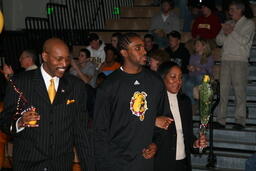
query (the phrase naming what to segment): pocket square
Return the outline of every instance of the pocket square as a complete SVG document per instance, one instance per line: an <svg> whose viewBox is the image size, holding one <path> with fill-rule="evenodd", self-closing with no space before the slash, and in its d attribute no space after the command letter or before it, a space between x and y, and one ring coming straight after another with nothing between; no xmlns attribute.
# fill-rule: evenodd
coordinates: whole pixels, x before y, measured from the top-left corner
<svg viewBox="0 0 256 171"><path fill-rule="evenodd" d="M67 100L66 104L69 105L67 104L71 104L75 102L75 100L73 99L71 100Z"/></svg>

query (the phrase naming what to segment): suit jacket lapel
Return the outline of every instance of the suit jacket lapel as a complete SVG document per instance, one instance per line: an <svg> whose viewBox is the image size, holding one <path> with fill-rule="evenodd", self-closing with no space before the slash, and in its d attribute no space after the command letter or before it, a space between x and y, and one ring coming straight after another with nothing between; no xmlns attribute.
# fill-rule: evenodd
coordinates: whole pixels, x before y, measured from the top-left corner
<svg viewBox="0 0 256 171"><path fill-rule="evenodd" d="M65 104L68 99L69 91L70 93L70 88L69 83L66 77L65 78L65 74L62 78L60 78L58 89L54 100L53 104Z"/></svg>
<svg viewBox="0 0 256 171"><path fill-rule="evenodd" d="M178 94L177 96L179 108L180 116L182 125L183 133L184 135L187 130L185 129L187 128L186 123L186 116L183 114L185 114L184 110L184 106L186 105L183 105L183 101L181 95Z"/></svg>
<svg viewBox="0 0 256 171"><path fill-rule="evenodd" d="M50 103L50 101L47 90L45 83L42 76L40 68L35 71L35 72L33 80L33 84L34 92L43 100L48 103ZM66 103L67 97L70 91L70 89L68 85L68 81L65 77L65 75L61 78L60 79L58 88L53 104L57 104Z"/></svg>
<svg viewBox="0 0 256 171"><path fill-rule="evenodd" d="M40 68L36 70L35 71L33 79L33 87L35 94L36 92L39 97L40 98L46 102L50 103L50 102L46 86L42 76Z"/></svg>

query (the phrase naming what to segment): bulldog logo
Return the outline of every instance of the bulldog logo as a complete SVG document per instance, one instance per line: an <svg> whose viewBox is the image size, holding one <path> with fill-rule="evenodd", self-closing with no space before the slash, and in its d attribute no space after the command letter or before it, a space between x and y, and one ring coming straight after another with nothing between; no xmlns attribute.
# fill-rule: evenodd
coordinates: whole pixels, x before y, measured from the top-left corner
<svg viewBox="0 0 256 171"><path fill-rule="evenodd" d="M140 118L140 121L143 121L144 119L144 115L147 110L148 110L146 96L147 98L147 94L144 92L138 92L138 91L134 93L132 99L131 97L130 106L130 110L131 110L133 115L135 115Z"/></svg>

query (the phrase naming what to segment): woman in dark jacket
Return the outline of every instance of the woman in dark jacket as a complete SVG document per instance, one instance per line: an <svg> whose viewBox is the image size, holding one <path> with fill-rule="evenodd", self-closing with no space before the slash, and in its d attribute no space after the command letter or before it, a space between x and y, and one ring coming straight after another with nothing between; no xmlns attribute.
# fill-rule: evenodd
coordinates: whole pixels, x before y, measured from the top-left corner
<svg viewBox="0 0 256 171"><path fill-rule="evenodd" d="M167 90L170 107L171 112L174 123L170 123L170 119L163 116L156 118L156 126L162 128L162 132L161 141L157 142L158 149L157 153L155 157L155 171L191 171L191 160L190 155L192 150L200 147L205 148L207 145L207 141L205 135L201 135L197 141L193 133L192 110L191 103L190 99L186 95L181 93L180 91L182 84L182 72L180 67L176 63L170 62L161 64L159 71L162 76Z"/></svg>

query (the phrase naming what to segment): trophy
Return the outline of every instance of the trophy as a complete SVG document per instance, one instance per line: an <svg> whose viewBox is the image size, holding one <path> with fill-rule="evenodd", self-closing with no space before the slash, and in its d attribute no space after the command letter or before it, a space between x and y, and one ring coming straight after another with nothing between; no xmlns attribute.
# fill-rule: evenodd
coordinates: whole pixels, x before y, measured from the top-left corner
<svg viewBox="0 0 256 171"><path fill-rule="evenodd" d="M37 110L36 107L35 107L29 103L25 96L24 97L23 92L18 89L11 78L10 77L9 82L14 90L18 95L18 97L16 109L15 118L17 119L21 117L24 113L30 111L34 111L30 114L34 116L38 115L39 114L35 111ZM37 120L32 120L25 124L29 125L27 126L32 126L37 124Z"/></svg>

